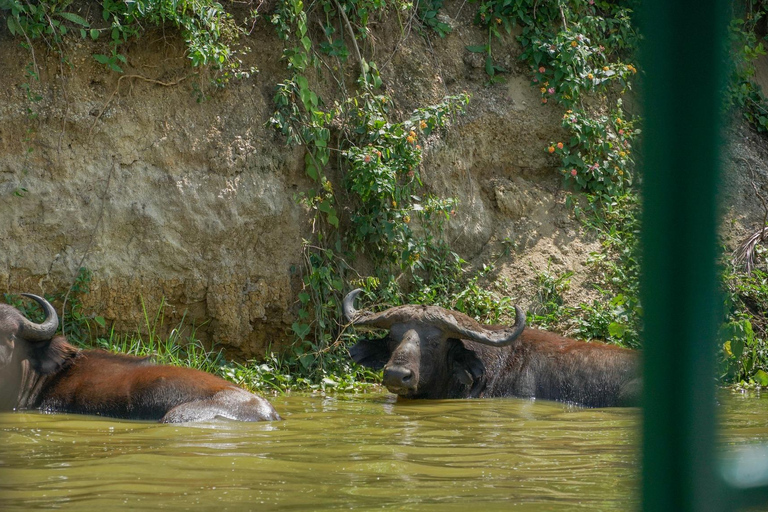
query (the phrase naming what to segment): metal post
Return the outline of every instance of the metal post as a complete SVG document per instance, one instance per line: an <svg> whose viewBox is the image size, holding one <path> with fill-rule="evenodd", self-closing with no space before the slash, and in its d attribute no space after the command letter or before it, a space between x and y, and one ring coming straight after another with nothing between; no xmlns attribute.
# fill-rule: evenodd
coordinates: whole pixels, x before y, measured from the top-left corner
<svg viewBox="0 0 768 512"><path fill-rule="evenodd" d="M649 512L716 511L722 505L723 487L715 466L715 393L714 374L715 337L719 310L715 265L716 251L716 187L719 163L721 92L726 19L722 0L647 0L642 5L644 42L642 52L646 74L644 90L643 226L644 382L643 471L642 509Z"/></svg>

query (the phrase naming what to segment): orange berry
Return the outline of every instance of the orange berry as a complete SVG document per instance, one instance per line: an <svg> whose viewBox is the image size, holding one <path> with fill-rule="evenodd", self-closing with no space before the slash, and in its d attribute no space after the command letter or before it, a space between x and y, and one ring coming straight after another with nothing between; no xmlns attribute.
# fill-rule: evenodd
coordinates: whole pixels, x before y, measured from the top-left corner
<svg viewBox="0 0 768 512"><path fill-rule="evenodd" d="M562 142L558 142L557 144L557 148L559 149L563 149L564 146Z"/></svg>
<svg viewBox="0 0 768 512"><path fill-rule="evenodd" d="M571 46L574 47L578 46L578 42L575 40L571 42Z"/></svg>
<svg viewBox="0 0 768 512"><path fill-rule="evenodd" d="M550 153L554 153L555 149L555 147L553 146L549 146L548 148L548 152Z"/></svg>

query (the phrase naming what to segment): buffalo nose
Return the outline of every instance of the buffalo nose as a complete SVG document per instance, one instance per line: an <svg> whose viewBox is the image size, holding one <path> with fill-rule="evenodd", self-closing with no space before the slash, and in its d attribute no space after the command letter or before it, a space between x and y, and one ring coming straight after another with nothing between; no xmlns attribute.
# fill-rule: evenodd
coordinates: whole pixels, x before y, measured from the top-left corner
<svg viewBox="0 0 768 512"><path fill-rule="evenodd" d="M383 384L388 388L393 388L397 389L404 388L411 388L413 373L410 369L399 367L390 367L384 369L383 378Z"/></svg>

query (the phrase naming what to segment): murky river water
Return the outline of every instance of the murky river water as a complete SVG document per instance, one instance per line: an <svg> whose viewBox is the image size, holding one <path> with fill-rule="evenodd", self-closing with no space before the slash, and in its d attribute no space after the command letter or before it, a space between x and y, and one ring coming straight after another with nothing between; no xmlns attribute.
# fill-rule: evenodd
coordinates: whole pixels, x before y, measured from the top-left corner
<svg viewBox="0 0 768 512"><path fill-rule="evenodd" d="M71 510L301 510L370 509L441 511L513 510L518 511L627 511L637 507L638 409L581 409L553 402L513 399L398 402L388 394L328 397L293 395L271 399L286 421L250 424L225 421L179 426L65 415L0 413L0 511L63 508ZM745 398L729 396L722 400L724 437L730 443L768 442L768 396Z"/></svg>

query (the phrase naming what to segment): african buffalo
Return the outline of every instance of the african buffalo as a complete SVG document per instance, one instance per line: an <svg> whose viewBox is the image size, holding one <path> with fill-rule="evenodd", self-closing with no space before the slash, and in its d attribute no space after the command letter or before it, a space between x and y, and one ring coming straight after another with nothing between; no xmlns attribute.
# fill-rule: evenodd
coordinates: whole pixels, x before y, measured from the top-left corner
<svg viewBox="0 0 768 512"><path fill-rule="evenodd" d="M127 419L160 421L165 423L209 420L219 417L244 421L279 420L279 415L266 400L211 374L187 368L156 365L146 358L114 354L99 350L80 350L69 344L63 336L54 336L58 326L58 318L52 305L42 298L31 294L21 294L34 300L42 306L46 316L42 324L33 323L11 306L0 303L0 410L38 409L47 412L59 412L98 415Z"/></svg>
<svg viewBox="0 0 768 512"><path fill-rule="evenodd" d="M366 326L390 330L387 338L376 340L363 339L350 349L350 354L357 363L375 369L383 369L383 383L392 393L409 398L428 398L523 397L559 400L594 407L638 405L641 391L639 356L635 351L597 342L589 343L566 338L544 331L525 327L525 315L517 306L515 326L484 326L466 315L434 306L407 305L396 307L377 313L355 310L354 301L363 290L357 289L349 293L343 301L343 310L348 322L356 326Z"/></svg>

